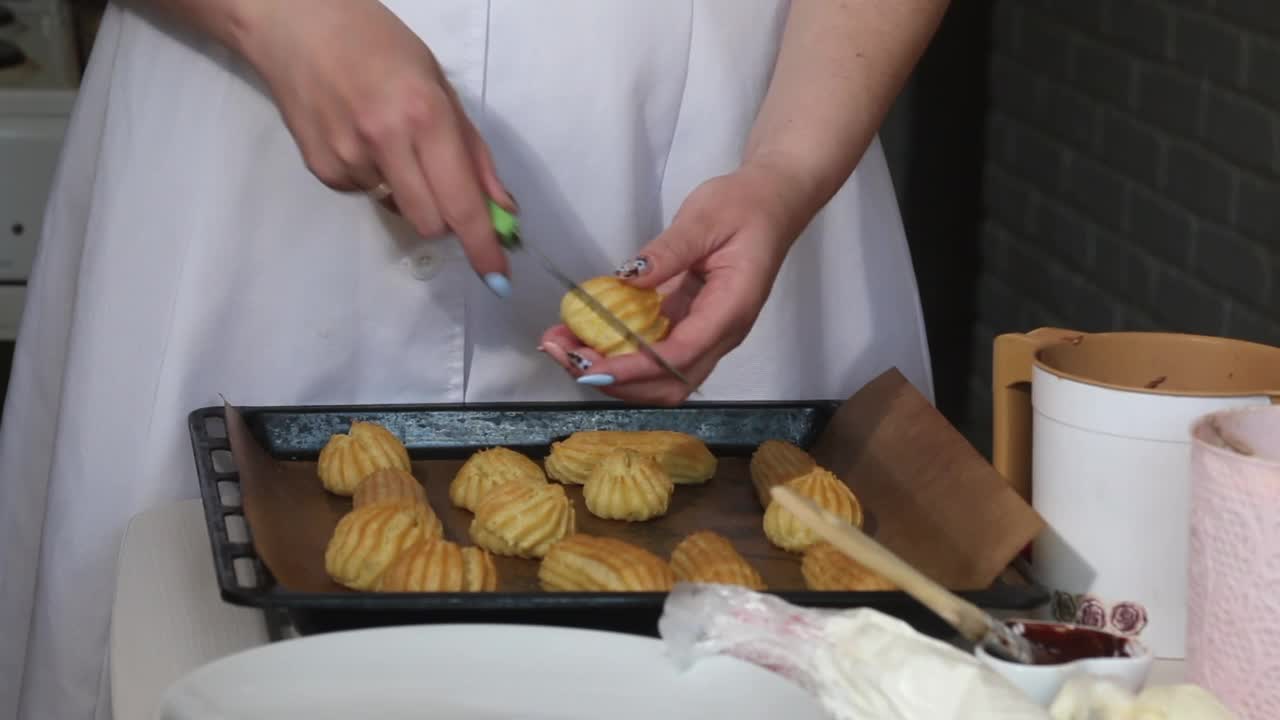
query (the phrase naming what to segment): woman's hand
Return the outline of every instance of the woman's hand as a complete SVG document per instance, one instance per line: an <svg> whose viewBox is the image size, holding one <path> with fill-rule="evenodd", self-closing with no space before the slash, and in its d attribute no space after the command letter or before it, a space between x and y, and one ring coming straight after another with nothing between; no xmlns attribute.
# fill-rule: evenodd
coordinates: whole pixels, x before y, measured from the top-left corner
<svg viewBox="0 0 1280 720"><path fill-rule="evenodd" d="M702 184L687 198L670 226L616 273L638 287L657 288L665 295L664 311L672 320L671 332L653 348L696 385L702 383L724 356L744 341L769 295L786 253L813 216L802 185L796 178L773 167L755 163ZM633 403L669 406L684 402L691 390L646 355L639 352L605 358L584 345L562 324L545 332L540 348L584 384L596 386L611 397Z"/></svg>
<svg viewBox="0 0 1280 720"><path fill-rule="evenodd" d="M670 294L665 306L674 322L670 335L654 347L696 385L706 379L721 358L743 341L761 310L787 251L810 221L847 180L866 151L891 104L945 11L947 0L895 0L891 2L792 2L769 89L744 150L744 162L740 170L702 185L691 194L669 228L622 270L647 269L632 282L642 287L659 287ZM545 332L541 348L584 383L598 386L615 398L639 403L673 405L687 398L690 391L641 352L605 359L582 345L565 327L559 326Z"/></svg>
<svg viewBox="0 0 1280 720"><path fill-rule="evenodd" d="M310 169L323 183L339 191L372 191L384 182L393 194L386 204L401 213L424 238L452 231L457 235L472 266L500 296L509 292L507 261L492 226L486 200L490 197L514 211L514 204L497 176L488 147L465 114L457 96L427 45L377 0L309 0L305 3L256 0L248 6L238 48L265 80Z"/></svg>

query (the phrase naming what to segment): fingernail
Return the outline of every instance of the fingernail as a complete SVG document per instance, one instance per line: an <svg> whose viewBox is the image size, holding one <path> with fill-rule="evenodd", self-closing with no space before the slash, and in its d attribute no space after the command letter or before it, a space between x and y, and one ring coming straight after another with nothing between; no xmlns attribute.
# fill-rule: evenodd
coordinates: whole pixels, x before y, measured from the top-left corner
<svg viewBox="0 0 1280 720"><path fill-rule="evenodd" d="M620 278L627 279L637 277L648 273L651 269L651 264L649 260L646 256L638 256L621 264L615 271L615 275Z"/></svg>
<svg viewBox="0 0 1280 720"><path fill-rule="evenodd" d="M500 273L488 273L483 278L486 285L497 295L501 298L508 298L511 294L511 287L510 282L506 276Z"/></svg>
<svg viewBox="0 0 1280 720"><path fill-rule="evenodd" d="M599 387L611 385L615 382L615 378L611 375L605 374L596 374L594 375L586 375L578 378L577 381L580 384Z"/></svg>
<svg viewBox="0 0 1280 720"><path fill-rule="evenodd" d="M592 366L592 362L590 360L576 352L568 352L567 356L570 362L580 371L585 372Z"/></svg>

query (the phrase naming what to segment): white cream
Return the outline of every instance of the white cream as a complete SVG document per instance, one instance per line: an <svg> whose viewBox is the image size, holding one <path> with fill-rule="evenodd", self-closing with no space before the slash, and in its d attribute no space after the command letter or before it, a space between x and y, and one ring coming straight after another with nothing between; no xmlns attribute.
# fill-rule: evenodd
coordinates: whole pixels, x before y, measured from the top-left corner
<svg viewBox="0 0 1280 720"><path fill-rule="evenodd" d="M777 598L735 587L715 585L682 585L670 594L659 628L672 656L684 665L706 655L727 654L769 668L817 695L826 710L837 720L1237 720L1213 696L1197 686L1185 685L1148 688L1137 696L1113 682L1098 677L1080 676L1067 681L1048 710L974 655L915 631L909 624L869 608L837 612L797 608Z"/></svg>
<svg viewBox="0 0 1280 720"><path fill-rule="evenodd" d="M953 646L921 634L906 623L870 609L857 609L829 618L823 632L829 642L817 648L813 666L821 701L837 720L997 720L1004 718L1023 720L1049 720L1049 715L1002 677L971 655Z"/></svg>
<svg viewBox="0 0 1280 720"><path fill-rule="evenodd" d="M1136 696L1104 679L1082 675L1067 682L1049 709L1052 720L1237 720L1235 716L1210 693L1199 686L1188 684L1148 687Z"/></svg>

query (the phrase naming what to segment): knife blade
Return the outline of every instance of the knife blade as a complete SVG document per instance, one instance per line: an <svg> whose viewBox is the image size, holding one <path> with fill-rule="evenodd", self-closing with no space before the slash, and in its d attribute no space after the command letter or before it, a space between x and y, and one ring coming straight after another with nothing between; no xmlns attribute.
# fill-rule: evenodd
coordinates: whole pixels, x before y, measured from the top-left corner
<svg viewBox="0 0 1280 720"><path fill-rule="evenodd" d="M492 221L501 245L510 252L525 250L531 253L547 272L612 327L616 331L688 388L695 395L700 390L640 336L556 266L548 257L526 241L520 234L519 219L491 200L489 206Z"/></svg>

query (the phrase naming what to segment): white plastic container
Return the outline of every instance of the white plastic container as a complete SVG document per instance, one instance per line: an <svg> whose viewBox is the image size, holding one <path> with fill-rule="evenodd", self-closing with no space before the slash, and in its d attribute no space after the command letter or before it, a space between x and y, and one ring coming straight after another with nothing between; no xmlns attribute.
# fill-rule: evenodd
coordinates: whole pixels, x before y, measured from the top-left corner
<svg viewBox="0 0 1280 720"><path fill-rule="evenodd" d="M1280 349L1222 338L1160 333L1109 333L1092 335L1056 329L1042 329L1026 335L1004 335L996 340L994 465L1024 494L1049 525L1031 549L1035 577L1055 593L1055 601L1041 616L1137 637L1159 658L1180 659L1185 656L1189 527L1191 426L1200 416L1219 410L1268 404L1280 397Z"/></svg>

